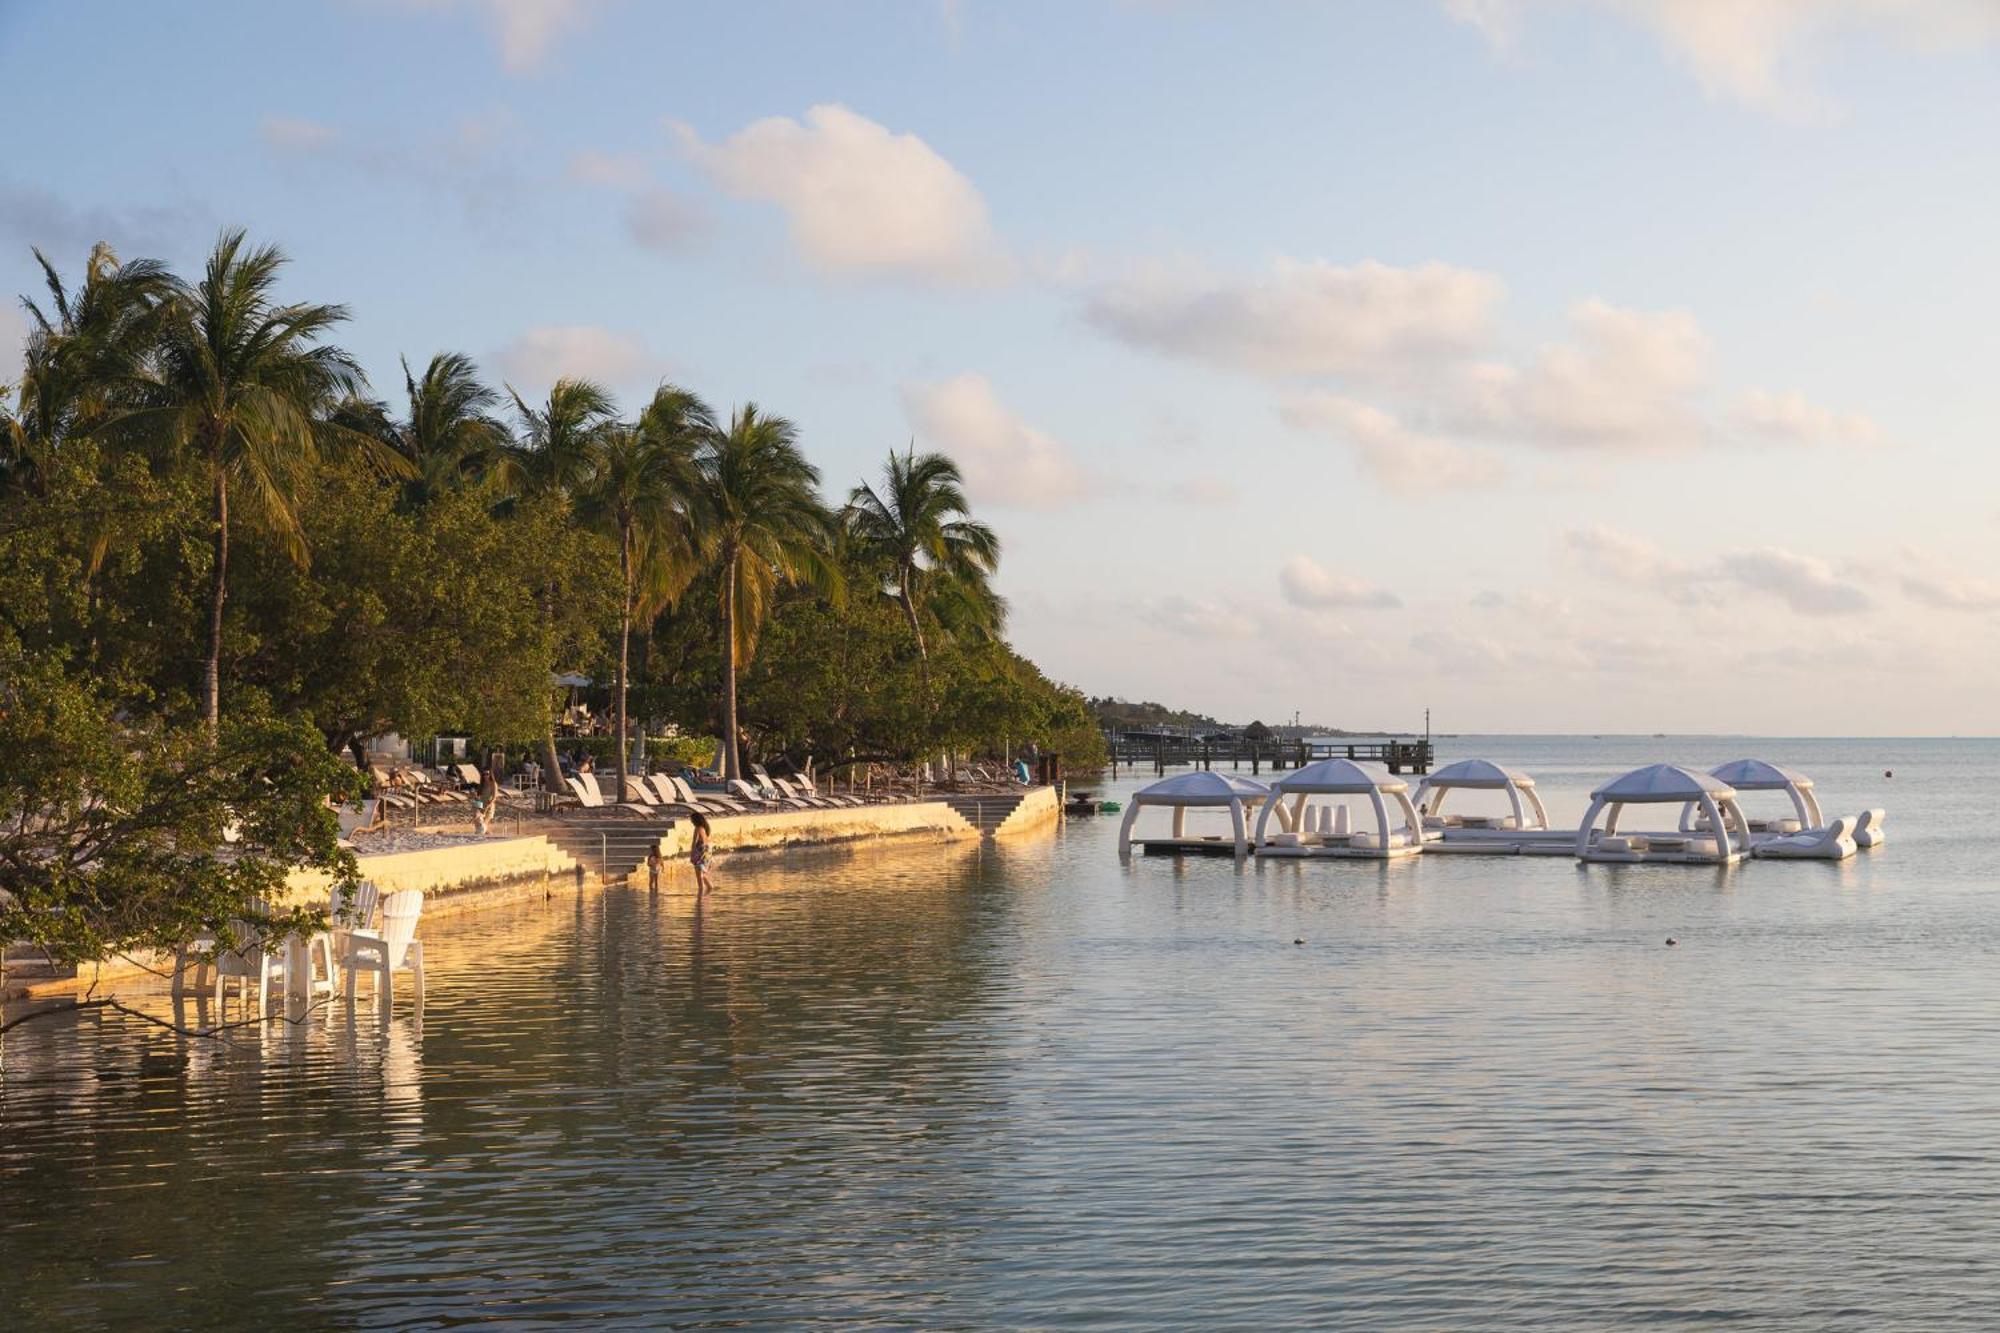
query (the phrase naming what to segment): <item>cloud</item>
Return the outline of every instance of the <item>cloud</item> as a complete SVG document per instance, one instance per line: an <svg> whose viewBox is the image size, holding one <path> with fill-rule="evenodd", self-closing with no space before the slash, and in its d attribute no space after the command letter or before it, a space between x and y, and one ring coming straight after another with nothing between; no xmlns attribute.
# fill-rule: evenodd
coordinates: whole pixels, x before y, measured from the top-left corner
<svg viewBox="0 0 2000 1333"><path fill-rule="evenodd" d="M651 170L645 159L637 155L608 153L591 150L585 150L572 155L567 168L567 174L571 180L588 185L606 186L637 191L645 187L651 179Z"/></svg>
<svg viewBox="0 0 2000 1333"><path fill-rule="evenodd" d="M1867 610L1873 600L1857 586L1838 577L1827 561L1770 547L1722 555L1718 567L1721 574L1742 587L1778 598L1798 614L1814 616L1838 615Z"/></svg>
<svg viewBox="0 0 2000 1333"><path fill-rule="evenodd" d="M284 116L267 116L260 122L259 133L266 145L281 152L314 152L330 147L338 138L337 132L329 126L304 118Z"/></svg>
<svg viewBox="0 0 2000 1333"><path fill-rule="evenodd" d="M292 116L267 116L260 122L259 135L267 151L282 163L309 165L316 171L332 166L381 184L452 195L475 220L502 219L512 216L511 204L530 193L530 183L517 164L517 155L508 150L516 119L505 107L460 119L446 135L414 136L398 127L354 131Z"/></svg>
<svg viewBox="0 0 2000 1333"><path fill-rule="evenodd" d="M1267 377L1396 373L1474 350L1488 339L1491 314L1505 290L1496 276L1437 263L1402 269L1368 260L1348 268L1324 261L1280 258L1262 275L1246 277L1156 269L1101 286L1087 298L1083 315L1094 327L1132 346Z"/></svg>
<svg viewBox="0 0 2000 1333"><path fill-rule="evenodd" d="M664 367L639 339L594 325L546 325L529 329L500 350L495 360L510 380L535 385L547 385L560 378L591 379L607 386L629 385L647 379Z"/></svg>
<svg viewBox="0 0 2000 1333"><path fill-rule="evenodd" d="M1987 612L2000 610L2000 582L1960 572L1936 557L1912 551L1905 554L1908 566L1899 578L1903 590L1912 600L1939 609L1967 612Z"/></svg>
<svg viewBox="0 0 2000 1333"><path fill-rule="evenodd" d="M1589 298L1571 309L1574 342L1545 346L1523 369L1490 362L1472 369L1464 409L1467 425L1541 447L1629 452L1662 452L1703 442L1707 430L1693 396L1703 380L1710 344L1692 315L1684 311L1638 312Z"/></svg>
<svg viewBox="0 0 2000 1333"><path fill-rule="evenodd" d="M506 71L515 74L528 74L539 68L560 40L587 25L595 12L603 7L603 0L395 0L408 10L470 12L492 33Z"/></svg>
<svg viewBox="0 0 2000 1333"><path fill-rule="evenodd" d="M810 108L802 121L776 116L752 123L719 144L706 144L686 124L669 125L686 156L718 187L734 197L774 205L786 216L791 240L808 263L826 274L955 283L986 281L1000 277L1008 266L991 231L985 200L967 177L916 135L896 133L840 104L822 104Z"/></svg>
<svg viewBox="0 0 2000 1333"><path fill-rule="evenodd" d="M1357 578L1328 571L1305 554L1294 554L1286 560L1279 572L1279 587L1286 602L1303 609L1324 610L1339 608L1398 608L1403 603L1395 594Z"/></svg>
<svg viewBox="0 0 2000 1333"><path fill-rule="evenodd" d="M192 206L154 206L107 208L75 206L40 187L0 181L0 236L42 249L59 267L68 262L80 265L95 244L108 241L124 258L157 254L196 245L200 236L215 231L216 221L203 210Z"/></svg>
<svg viewBox="0 0 2000 1333"><path fill-rule="evenodd" d="M1711 97L1730 100L1793 117L1809 117L1824 110L1805 77L1814 50L1846 35L1868 41L1887 35L1917 46L1942 49L1973 47L2000 35L2000 11L1988 0L1582 0L1595 7L1632 20L1654 31L1675 59L1689 67ZM1448 11L1483 30L1498 46L1510 46L1517 37L1521 15L1530 10L1575 6L1580 0L1445 0Z"/></svg>
<svg viewBox="0 0 2000 1333"><path fill-rule="evenodd" d="M1202 640L1251 638L1258 632L1256 619L1240 610L1214 600L1174 595L1144 604L1140 610L1141 617L1146 623L1174 634Z"/></svg>
<svg viewBox="0 0 2000 1333"><path fill-rule="evenodd" d="M1488 489L1503 482L1507 466L1489 451L1465 447L1409 429L1384 409L1328 392L1316 391L1289 396L1280 406L1280 417L1291 428L1328 434L1354 447L1363 468L1379 482L1392 490L1416 492L1456 489Z"/></svg>
<svg viewBox="0 0 2000 1333"><path fill-rule="evenodd" d="M1860 413L1838 413L1811 403L1799 392L1776 393L1755 389L1739 397L1732 417L1739 428L1751 436L1778 443L1804 445L1832 444L1871 445L1879 442L1883 433L1872 419Z"/></svg>
<svg viewBox="0 0 2000 1333"><path fill-rule="evenodd" d="M1168 498L1188 505L1217 507L1235 505L1242 497L1237 485L1224 478L1204 475L1189 477L1172 484L1165 490Z"/></svg>
<svg viewBox="0 0 2000 1333"><path fill-rule="evenodd" d="M628 232L635 242L646 248L664 252L680 252L691 248L705 236L709 227L709 217L698 204L675 192L660 188L650 188L637 193L626 204L625 219Z"/></svg>
<svg viewBox="0 0 2000 1333"><path fill-rule="evenodd" d="M901 389L905 413L916 433L954 458L963 469L971 495L988 503L1033 508L1051 508L1080 498L1090 489L1087 477L1063 442L1023 421L1000 402L986 378L974 373L963 373L939 383L907 382Z"/></svg>
<svg viewBox="0 0 2000 1333"><path fill-rule="evenodd" d="M1567 551L1591 572L1614 582L1656 589L1681 605L1723 606L1743 591L1773 597L1801 616L1833 616L1868 610L1874 603L1866 591L1823 559L1769 546L1727 552L1701 565L1674 560L1643 539L1599 525L1566 532L1562 540Z"/></svg>
<svg viewBox="0 0 2000 1333"><path fill-rule="evenodd" d="M0 305L0 386L11 386L17 381L23 365L25 352L24 346L28 333L27 319L11 304Z"/></svg>
<svg viewBox="0 0 2000 1333"><path fill-rule="evenodd" d="M1410 647L1426 660L1426 665L1449 672L1475 674L1505 667L1515 661L1515 655L1507 646L1486 638L1464 634L1449 628L1418 633L1410 638Z"/></svg>

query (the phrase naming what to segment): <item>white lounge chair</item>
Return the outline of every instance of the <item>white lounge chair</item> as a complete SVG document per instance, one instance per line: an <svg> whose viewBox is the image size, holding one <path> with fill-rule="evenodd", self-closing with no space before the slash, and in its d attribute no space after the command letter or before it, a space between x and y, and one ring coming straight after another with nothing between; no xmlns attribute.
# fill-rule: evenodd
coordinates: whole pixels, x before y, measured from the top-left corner
<svg viewBox="0 0 2000 1333"><path fill-rule="evenodd" d="M424 897L419 890L404 890L389 895L380 902L381 923L379 929L351 931L347 936L341 960L349 1003L355 1002L357 976L365 971L373 980L384 1018L393 1012L393 977L396 972L407 972L413 977L415 1002L420 1011L424 1000L424 975L422 942L414 937Z"/></svg>
<svg viewBox="0 0 2000 1333"><path fill-rule="evenodd" d="M1887 840L1883 825L1886 815L1883 809L1875 808L1862 811L1855 821L1853 839L1858 848L1873 848L1881 846Z"/></svg>
<svg viewBox="0 0 2000 1333"><path fill-rule="evenodd" d="M1843 860L1856 854L1857 844L1851 836L1852 821L1842 816L1821 828L1768 837L1753 844L1752 855L1759 858Z"/></svg>

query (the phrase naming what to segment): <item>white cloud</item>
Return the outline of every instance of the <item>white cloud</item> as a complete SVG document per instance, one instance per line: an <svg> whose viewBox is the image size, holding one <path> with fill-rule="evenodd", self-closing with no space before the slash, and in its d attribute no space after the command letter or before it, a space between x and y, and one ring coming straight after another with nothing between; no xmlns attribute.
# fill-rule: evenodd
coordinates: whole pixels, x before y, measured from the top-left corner
<svg viewBox="0 0 2000 1333"><path fill-rule="evenodd" d="M10 386L16 382L22 369L25 355L24 346L28 331L27 320L12 303L0 305L0 386Z"/></svg>
<svg viewBox="0 0 2000 1333"><path fill-rule="evenodd" d="M1917 602L1939 609L1969 612L1987 612L2000 610L2000 582L1961 572L1939 558L1920 552L1906 552L1907 567L1900 577L1900 583L1906 595Z"/></svg>
<svg viewBox="0 0 2000 1333"><path fill-rule="evenodd" d="M1323 261L1280 258L1262 276L1245 277L1156 268L1100 287L1087 298L1084 315L1097 328L1134 346L1267 377L1397 373L1475 350L1488 339L1491 314L1505 290L1497 276L1438 263L1403 269L1368 260L1348 268Z"/></svg>
<svg viewBox="0 0 2000 1333"><path fill-rule="evenodd" d="M1672 559L1643 539L1600 525L1564 533L1564 547L1590 572L1614 582L1655 589L1680 605L1722 606L1744 591L1777 598L1797 614L1812 616L1842 615L1868 609L1874 603L1866 591L1824 559L1769 546L1728 552L1698 565Z"/></svg>
<svg viewBox="0 0 2000 1333"><path fill-rule="evenodd" d="M704 236L709 226L708 216L696 203L675 192L660 188L649 188L636 193L627 203L625 217L627 229L634 241L646 248L666 252L687 250Z"/></svg>
<svg viewBox="0 0 2000 1333"><path fill-rule="evenodd" d="M1173 595L1144 604L1140 610L1141 618L1147 623L1174 634L1203 640L1248 638L1255 635L1258 627L1254 618L1237 609L1212 599Z"/></svg>
<svg viewBox="0 0 2000 1333"><path fill-rule="evenodd" d="M976 373L962 373L940 383L908 382L901 389L905 413L917 434L953 457L962 468L973 497L989 503L1047 509L1079 498L1088 490L1088 478L1059 439L1024 422L1001 403L987 380Z"/></svg>
<svg viewBox="0 0 2000 1333"><path fill-rule="evenodd" d="M649 183L651 172L646 160L636 155L608 153L592 150L585 150L572 155L566 171L570 179L584 184L634 190L642 189Z"/></svg>
<svg viewBox="0 0 2000 1333"><path fill-rule="evenodd" d="M1869 609L1873 600L1860 588L1838 576L1828 561L1771 547L1725 554L1719 561L1720 573L1742 587L1778 598L1798 614L1816 616L1845 614Z"/></svg>
<svg viewBox="0 0 2000 1333"><path fill-rule="evenodd" d="M1628 18L1653 30L1676 59L1689 67L1710 95L1793 116L1811 115L1822 109L1804 75L1815 48L1846 35L1868 41L1887 35L1917 46L1939 49L1969 47L2000 36L2000 10L1989 0L1586 0L1594 6ZM1498 45L1509 45L1516 37L1520 15L1532 8L1574 7L1581 0L1445 0L1448 11L1484 30Z"/></svg>
<svg viewBox="0 0 2000 1333"><path fill-rule="evenodd" d="M1401 599L1394 594L1358 578L1329 571L1305 554L1294 554L1286 560L1279 572L1280 591L1287 602L1301 608L1315 610L1342 608L1393 608L1402 606Z"/></svg>
<svg viewBox="0 0 2000 1333"><path fill-rule="evenodd" d="M1832 444L1869 445L1879 442L1882 434L1875 421L1860 413L1839 413L1811 403L1799 392L1776 393L1754 389L1739 397L1734 410L1735 423L1744 431L1756 437L1780 443L1805 445Z"/></svg>
<svg viewBox="0 0 2000 1333"><path fill-rule="evenodd" d="M686 125L669 125L685 153L717 186L735 197L772 204L785 214L792 240L808 263L826 273L956 282L988 280L1000 276L1007 266L990 228L985 201L970 181L917 135L896 133L840 104L812 106L802 122L781 116L755 121L719 144L706 144Z"/></svg>
<svg viewBox="0 0 2000 1333"><path fill-rule="evenodd" d="M326 125L304 118L284 116L267 116L260 122L259 133L266 145L281 152L315 152L329 147L338 137L337 131Z"/></svg>
<svg viewBox="0 0 2000 1333"><path fill-rule="evenodd" d="M495 360L509 380L531 385L546 385L560 378L590 379L610 387L630 385L651 377L664 367L637 338L593 325L546 325L529 329L500 351Z"/></svg>
<svg viewBox="0 0 2000 1333"><path fill-rule="evenodd" d="M1500 484L1506 477L1505 463L1489 451L1460 446L1443 439L1411 430L1383 409L1330 392L1316 391L1289 396L1280 406L1281 420L1295 429L1327 433L1353 446L1365 470L1390 489L1417 492L1451 489L1485 489Z"/></svg>
<svg viewBox="0 0 2000 1333"><path fill-rule="evenodd" d="M1576 341L1544 347L1524 369L1489 362L1472 370L1466 404L1469 425L1539 446L1629 452L1660 452L1702 443L1707 429L1692 397L1702 381L1710 344L1693 317L1685 311L1637 312L1590 298L1570 311Z"/></svg>
<svg viewBox="0 0 2000 1333"><path fill-rule="evenodd" d="M1468 635L1449 628L1420 632L1410 638L1410 647L1425 659L1428 666L1448 672L1477 673L1503 668L1514 661L1514 654L1507 646L1483 637Z"/></svg>
<svg viewBox="0 0 2000 1333"><path fill-rule="evenodd" d="M1168 498L1188 505L1218 507L1235 505L1242 497L1237 485L1224 478L1204 475L1185 478L1170 485L1166 492Z"/></svg>
<svg viewBox="0 0 2000 1333"><path fill-rule="evenodd" d="M403 7L418 10L471 12L489 30L497 45L504 66L510 73L525 74L538 69L559 40L588 24L595 10L602 8L603 0L399 0Z"/></svg>

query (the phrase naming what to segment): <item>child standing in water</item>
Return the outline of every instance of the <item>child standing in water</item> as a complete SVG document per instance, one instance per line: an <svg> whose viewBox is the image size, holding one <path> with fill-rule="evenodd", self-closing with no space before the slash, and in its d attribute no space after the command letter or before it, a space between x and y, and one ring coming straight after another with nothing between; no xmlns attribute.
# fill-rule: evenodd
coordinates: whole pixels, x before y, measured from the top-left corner
<svg viewBox="0 0 2000 1333"><path fill-rule="evenodd" d="M660 886L660 880L664 859L656 845L648 854L646 860L648 872L649 893L658 894Z"/></svg>
<svg viewBox="0 0 2000 1333"><path fill-rule="evenodd" d="M710 890L711 885L708 872L711 856L711 831L709 821L701 811L692 811L690 817L693 828L693 838L689 853L689 860L697 878L697 894L698 900Z"/></svg>

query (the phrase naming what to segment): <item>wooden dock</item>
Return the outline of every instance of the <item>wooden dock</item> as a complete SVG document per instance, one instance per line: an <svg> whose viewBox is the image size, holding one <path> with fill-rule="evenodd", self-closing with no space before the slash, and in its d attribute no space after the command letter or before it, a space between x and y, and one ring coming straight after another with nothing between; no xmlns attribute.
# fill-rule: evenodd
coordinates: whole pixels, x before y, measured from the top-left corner
<svg viewBox="0 0 2000 1333"><path fill-rule="evenodd" d="M1164 775L1171 768L1247 768L1254 776L1267 767L1277 772L1333 757L1383 764L1393 774L1426 774L1435 761L1430 739L1370 738L1272 739L1253 741L1241 738L1208 739L1140 733L1106 736L1114 778L1121 768Z"/></svg>

